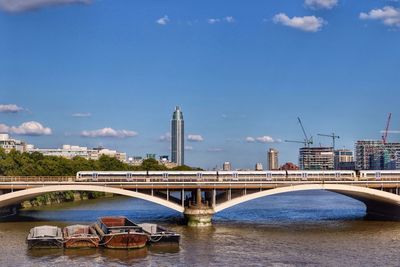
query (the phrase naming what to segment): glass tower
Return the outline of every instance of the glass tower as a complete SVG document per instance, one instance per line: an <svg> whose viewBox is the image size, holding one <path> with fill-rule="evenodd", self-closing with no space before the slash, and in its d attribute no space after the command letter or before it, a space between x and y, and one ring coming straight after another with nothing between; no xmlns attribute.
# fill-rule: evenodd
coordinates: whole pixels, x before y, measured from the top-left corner
<svg viewBox="0 0 400 267"><path fill-rule="evenodd" d="M171 160L179 166L184 165L184 123L183 114L179 106L176 106L175 110L173 113L173 115L171 123L171 137L172 135L171 144Z"/></svg>

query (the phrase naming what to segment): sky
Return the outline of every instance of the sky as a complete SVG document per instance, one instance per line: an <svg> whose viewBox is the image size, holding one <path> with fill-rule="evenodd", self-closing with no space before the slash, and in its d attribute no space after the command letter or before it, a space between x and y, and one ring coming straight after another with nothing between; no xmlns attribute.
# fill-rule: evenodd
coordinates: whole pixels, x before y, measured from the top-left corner
<svg viewBox="0 0 400 267"><path fill-rule="evenodd" d="M266 151L272 147L280 151L279 162L297 162L299 144L283 142L286 140L305 140L296 117L300 117L308 134L313 137L315 146L330 146L332 139L316 135L335 133L341 137L336 143L336 147L353 149L355 140L368 139L380 139L387 120L388 112L392 112L389 141L400 141L400 73L400 1L390 0L237 0L169 1L90 0L0 0L0 131L43 148L53 148L68 144L92 147L101 146L126 152L130 156L143 156L147 153L170 155L170 126L173 109L178 105L183 111L185 122L185 164L208 169L222 165L224 161L230 161L234 168L253 168L258 161L266 166Z"/></svg>

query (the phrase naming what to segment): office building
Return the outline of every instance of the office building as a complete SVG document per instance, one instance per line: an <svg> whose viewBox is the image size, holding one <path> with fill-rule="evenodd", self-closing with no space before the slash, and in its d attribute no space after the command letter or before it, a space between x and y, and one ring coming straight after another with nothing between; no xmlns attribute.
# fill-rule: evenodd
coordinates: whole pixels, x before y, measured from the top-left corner
<svg viewBox="0 0 400 267"><path fill-rule="evenodd" d="M332 147L304 147L300 148L299 159L299 166L301 170L334 170L334 152Z"/></svg>
<svg viewBox="0 0 400 267"><path fill-rule="evenodd" d="M400 143L388 143L384 144L381 140L362 140L356 142L355 146L356 160L356 170L387 170L400 169Z"/></svg>
<svg viewBox="0 0 400 267"><path fill-rule="evenodd" d="M299 170L299 167L296 165L290 162L286 162L286 163L282 165L279 169L280 170Z"/></svg>
<svg viewBox="0 0 400 267"><path fill-rule="evenodd" d="M65 145L61 148L36 148L32 145L26 145L26 152L32 153L37 152L42 154L46 156L52 156L63 157L69 159L76 157L81 157L86 159L97 160L103 155L110 156L108 157L113 157L123 162L126 162L126 153L122 152L118 152L118 151L100 147L91 149L85 147L70 145Z"/></svg>
<svg viewBox="0 0 400 267"><path fill-rule="evenodd" d="M278 155L279 154L278 150L274 149L275 148L270 148L268 151L267 156L268 170L278 170L279 166Z"/></svg>
<svg viewBox="0 0 400 267"><path fill-rule="evenodd" d="M341 149L333 151L335 155L334 160L334 169L337 170L355 170L355 163L353 153L353 151L346 149Z"/></svg>
<svg viewBox="0 0 400 267"><path fill-rule="evenodd" d="M223 171L231 171L232 167L231 169L231 163L229 162L224 162L223 165Z"/></svg>
<svg viewBox="0 0 400 267"><path fill-rule="evenodd" d="M184 165L184 123L183 114L179 107L177 106L174 111L171 123L171 161L179 166Z"/></svg>
<svg viewBox="0 0 400 267"><path fill-rule="evenodd" d="M263 171L263 167L262 163L256 163L255 168L256 171Z"/></svg>
<svg viewBox="0 0 400 267"><path fill-rule="evenodd" d="M8 134L0 134L0 147L3 148L6 153L8 153L12 150L15 150L21 152L21 153L26 151L26 143L23 141L10 138Z"/></svg>

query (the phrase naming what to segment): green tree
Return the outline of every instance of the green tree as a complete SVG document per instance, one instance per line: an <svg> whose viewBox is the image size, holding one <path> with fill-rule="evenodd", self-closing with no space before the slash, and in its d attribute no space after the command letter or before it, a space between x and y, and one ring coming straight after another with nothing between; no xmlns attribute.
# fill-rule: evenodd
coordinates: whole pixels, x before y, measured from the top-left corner
<svg viewBox="0 0 400 267"><path fill-rule="evenodd" d="M167 168L163 165L159 164L159 163L157 160L150 158L143 161L140 167L141 170L152 171L158 171L167 170Z"/></svg>

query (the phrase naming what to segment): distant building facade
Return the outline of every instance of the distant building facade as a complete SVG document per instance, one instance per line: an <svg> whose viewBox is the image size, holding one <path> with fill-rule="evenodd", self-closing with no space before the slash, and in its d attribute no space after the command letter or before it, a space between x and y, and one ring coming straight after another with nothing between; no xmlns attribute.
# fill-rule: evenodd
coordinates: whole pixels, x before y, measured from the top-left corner
<svg viewBox="0 0 400 267"><path fill-rule="evenodd" d="M299 170L300 168L298 166L293 163L289 162L288 162L284 164L278 169L281 170Z"/></svg>
<svg viewBox="0 0 400 267"><path fill-rule="evenodd" d="M256 163L255 168L256 171L263 171L263 167L262 163Z"/></svg>
<svg viewBox="0 0 400 267"><path fill-rule="evenodd" d="M229 162L224 162L223 165L223 171L231 171L232 169L231 163Z"/></svg>
<svg viewBox="0 0 400 267"><path fill-rule="evenodd" d="M332 147L304 147L300 148L299 155L299 166L301 170L334 170L334 152Z"/></svg>
<svg viewBox="0 0 400 267"><path fill-rule="evenodd" d="M0 147L4 149L6 153L8 153L12 150L15 150L21 152L21 153L26 151L26 143L23 141L10 138L8 134L0 134Z"/></svg>
<svg viewBox="0 0 400 267"><path fill-rule="evenodd" d="M183 114L178 105L173 113L171 124L171 161L179 166L184 165L184 123Z"/></svg>
<svg viewBox="0 0 400 267"><path fill-rule="evenodd" d="M334 160L334 169L337 170L355 170L355 163L353 153L353 151L348 149L341 149L333 151L335 155Z"/></svg>
<svg viewBox="0 0 400 267"><path fill-rule="evenodd" d="M268 170L278 170L279 166L279 151L273 148L270 148L267 153Z"/></svg>
<svg viewBox="0 0 400 267"><path fill-rule="evenodd" d="M355 146L356 160L356 170L389 170L400 169L400 143L395 142L389 143L384 144L381 140L361 140L356 142Z"/></svg>
<svg viewBox="0 0 400 267"><path fill-rule="evenodd" d="M61 148L36 148L32 145L26 145L26 152L32 153L37 152L42 154L46 156L52 156L63 157L69 159L76 157L81 157L86 159L97 160L103 155L108 155L106 156L114 157L123 162L126 162L126 153L108 149L104 148L98 148L88 149L87 147L83 147L71 145L65 145Z"/></svg>

